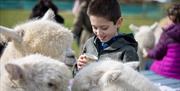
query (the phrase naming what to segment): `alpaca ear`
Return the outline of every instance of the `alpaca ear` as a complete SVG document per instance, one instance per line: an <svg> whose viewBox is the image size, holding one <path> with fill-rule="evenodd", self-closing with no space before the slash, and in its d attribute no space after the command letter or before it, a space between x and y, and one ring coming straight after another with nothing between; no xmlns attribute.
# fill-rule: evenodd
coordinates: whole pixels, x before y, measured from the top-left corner
<svg viewBox="0 0 180 91"><path fill-rule="evenodd" d="M153 31L157 28L158 24L158 22L155 22L154 24L150 26L150 30Z"/></svg>
<svg viewBox="0 0 180 91"><path fill-rule="evenodd" d="M139 28L133 24L130 24L129 27L131 31L135 32L135 33L139 31Z"/></svg>
<svg viewBox="0 0 180 91"><path fill-rule="evenodd" d="M24 75L22 68L17 65L13 64L7 64L6 63L5 68L9 75L11 80L18 80L23 79L23 75L24 77L23 73Z"/></svg>
<svg viewBox="0 0 180 91"><path fill-rule="evenodd" d="M121 75L122 72L119 70L110 70L112 71L108 71L105 73L104 74L101 78L102 79L100 79L102 84L105 86L114 81L118 80Z"/></svg>
<svg viewBox="0 0 180 91"><path fill-rule="evenodd" d="M128 62L123 64L126 65L134 69L137 69L140 64L140 63L136 61L134 62Z"/></svg>
<svg viewBox="0 0 180 91"><path fill-rule="evenodd" d="M93 86L96 86L98 83L100 79L104 73L103 71L96 71L98 72L94 72L92 75L92 78L91 76L86 78L90 79L91 82L89 83Z"/></svg>
<svg viewBox="0 0 180 91"><path fill-rule="evenodd" d="M44 15L42 18L42 20L54 20L55 15L52 9L48 9L48 10Z"/></svg>
<svg viewBox="0 0 180 91"><path fill-rule="evenodd" d="M0 33L9 39L12 40L19 42L23 41L22 40L22 38L17 31L14 30L3 26L0 26Z"/></svg>

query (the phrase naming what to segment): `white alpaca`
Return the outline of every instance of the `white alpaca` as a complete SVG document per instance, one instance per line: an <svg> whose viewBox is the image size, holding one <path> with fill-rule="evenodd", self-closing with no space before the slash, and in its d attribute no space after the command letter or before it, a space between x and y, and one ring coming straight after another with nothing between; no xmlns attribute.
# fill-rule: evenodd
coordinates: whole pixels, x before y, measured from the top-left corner
<svg viewBox="0 0 180 91"><path fill-rule="evenodd" d="M92 63L81 70L80 71L74 78L74 83L72 86L72 91L159 91L161 90L157 87L150 81L141 74L136 71L127 65L117 61L108 59L110 60L105 60L97 62Z"/></svg>
<svg viewBox="0 0 180 91"><path fill-rule="evenodd" d="M144 63L142 55L148 52L146 52L147 49L151 49L158 43L160 36L162 32L162 29L157 22L155 23L154 24L150 26L146 25L141 25L143 26L138 27L132 24L128 27L134 32L135 39L138 43L138 53L141 64L140 62L140 69L143 70L144 68Z"/></svg>
<svg viewBox="0 0 180 91"><path fill-rule="evenodd" d="M33 55L27 56L19 59L7 62L8 63L0 66L4 66L3 67L1 70L0 90L3 91L67 91L68 83L69 79L73 78L72 77L72 75L70 71L67 66L63 63L59 61L37 54L35 54Z"/></svg>
<svg viewBox="0 0 180 91"><path fill-rule="evenodd" d="M51 9L47 11L47 12L42 19L36 20L32 20L27 22L23 24L18 25L13 29L8 28L1 26L0 27L0 33L8 39L12 40L10 41L5 49L3 54L1 58L1 61L7 61L13 59L19 58L24 56L36 53L39 53L46 56L49 56L56 59L61 60L63 61L65 52L71 45L73 40L73 36L71 32L66 28L64 26L57 23L53 20L54 14L52 10Z"/></svg>

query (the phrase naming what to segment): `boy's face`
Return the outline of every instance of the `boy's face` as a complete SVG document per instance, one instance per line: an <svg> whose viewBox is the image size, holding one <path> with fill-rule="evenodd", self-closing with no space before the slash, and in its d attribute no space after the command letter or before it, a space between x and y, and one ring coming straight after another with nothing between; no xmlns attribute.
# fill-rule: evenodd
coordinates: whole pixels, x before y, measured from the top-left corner
<svg viewBox="0 0 180 91"><path fill-rule="evenodd" d="M113 23L113 21L110 21L102 17L99 17L91 15L89 16L93 30L94 33L101 42L106 42L108 41L113 37L118 34L117 30L121 23L122 19L120 18L116 24Z"/></svg>

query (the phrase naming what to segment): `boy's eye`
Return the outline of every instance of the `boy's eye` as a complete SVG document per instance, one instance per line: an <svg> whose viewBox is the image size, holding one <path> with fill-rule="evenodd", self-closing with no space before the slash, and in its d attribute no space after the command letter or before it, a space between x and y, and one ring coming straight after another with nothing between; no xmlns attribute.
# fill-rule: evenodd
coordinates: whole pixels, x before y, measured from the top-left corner
<svg viewBox="0 0 180 91"><path fill-rule="evenodd" d="M102 26L100 27L99 28L101 30L106 30L110 27L106 26ZM93 27L92 25L93 29L97 30L98 28L99 27L94 26Z"/></svg>
<svg viewBox="0 0 180 91"><path fill-rule="evenodd" d="M106 27L101 27L102 30L107 30L108 29L107 25Z"/></svg>
<svg viewBox="0 0 180 91"><path fill-rule="evenodd" d="M93 26L92 26L94 30L95 29L96 31L97 27Z"/></svg>

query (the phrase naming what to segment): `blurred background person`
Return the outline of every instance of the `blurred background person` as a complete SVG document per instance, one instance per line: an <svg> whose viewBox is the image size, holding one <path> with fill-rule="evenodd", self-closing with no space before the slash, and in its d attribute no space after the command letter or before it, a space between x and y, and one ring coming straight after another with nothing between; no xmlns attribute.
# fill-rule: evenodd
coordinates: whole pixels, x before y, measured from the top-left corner
<svg viewBox="0 0 180 91"><path fill-rule="evenodd" d="M79 7L80 9L79 4L80 6L79 1L80 0L75 0L74 3L72 10L72 14L75 16L77 16L77 12L79 12Z"/></svg>
<svg viewBox="0 0 180 91"><path fill-rule="evenodd" d="M74 16L75 14L75 22L74 22L72 31L76 40L77 40L77 43L80 48L81 51L82 49L82 48L87 39L91 37L92 35L93 37L93 33L92 28L89 18L89 16L87 14L87 10L89 3L92 0L76 0L74 4L73 11Z"/></svg>
<svg viewBox="0 0 180 91"><path fill-rule="evenodd" d="M157 45L152 49L148 50L148 53L143 55L145 56L143 57L149 57L153 59L155 59L151 67L151 70L156 73L166 77L173 78L180 80L180 45L180 4L175 4L173 5L168 10L168 17L172 22L167 24L167 25L163 27L163 31L164 30Z"/></svg>
<svg viewBox="0 0 180 91"><path fill-rule="evenodd" d="M39 0L37 4L33 7L32 12L29 18L29 19L40 18L44 15L49 8L50 8L54 11L55 15L55 18L56 22L61 23L59 24L64 24L64 18L58 14L58 9L56 5L54 4L53 3L51 0Z"/></svg>

